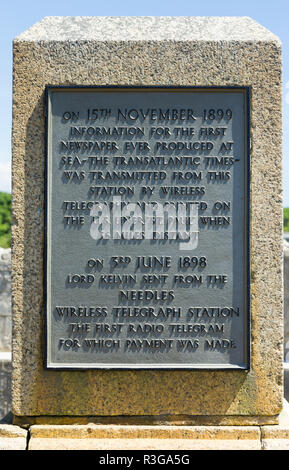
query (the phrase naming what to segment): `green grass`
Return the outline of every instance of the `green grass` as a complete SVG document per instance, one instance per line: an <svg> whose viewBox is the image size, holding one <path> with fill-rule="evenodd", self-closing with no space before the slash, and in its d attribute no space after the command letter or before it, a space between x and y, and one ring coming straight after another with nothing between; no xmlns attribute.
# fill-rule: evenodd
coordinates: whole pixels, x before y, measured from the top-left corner
<svg viewBox="0 0 289 470"><path fill-rule="evenodd" d="M289 232L289 208L284 208L283 211L283 228L285 232Z"/></svg>
<svg viewBox="0 0 289 470"><path fill-rule="evenodd" d="M7 248L11 246L11 194L0 192L0 247Z"/></svg>

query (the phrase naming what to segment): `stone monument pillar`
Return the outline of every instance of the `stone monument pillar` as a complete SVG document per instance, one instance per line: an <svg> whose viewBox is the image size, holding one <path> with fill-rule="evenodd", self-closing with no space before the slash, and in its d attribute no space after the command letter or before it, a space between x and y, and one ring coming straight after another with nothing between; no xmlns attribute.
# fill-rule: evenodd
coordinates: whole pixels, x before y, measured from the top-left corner
<svg viewBox="0 0 289 470"><path fill-rule="evenodd" d="M275 35L249 18L117 17L46 17L14 40L13 131L13 347L13 409L15 424L66 424L70 423L204 425L258 425L277 424L283 401L283 340L282 219L281 134L281 44Z"/></svg>

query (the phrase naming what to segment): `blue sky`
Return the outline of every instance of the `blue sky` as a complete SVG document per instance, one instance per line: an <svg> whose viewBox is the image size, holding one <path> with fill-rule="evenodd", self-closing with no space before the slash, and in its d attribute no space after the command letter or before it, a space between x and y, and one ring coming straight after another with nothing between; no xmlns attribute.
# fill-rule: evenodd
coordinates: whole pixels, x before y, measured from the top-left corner
<svg viewBox="0 0 289 470"><path fill-rule="evenodd" d="M264 0L244 0L238 3L231 0L183 0L179 2L172 0L147 0L140 2L136 0L110 0L106 2L102 0L86 0L82 2L74 0L50 0L43 2L28 0L14 0L10 2L6 0L1 6L0 25L0 39L1 43L0 54L1 71L0 80L0 102L1 106L0 119L0 191L11 191L11 169L11 128L12 114L11 110L12 96L12 39L46 16L249 16L270 30L280 38L283 44L283 145L283 155L284 161L283 172L284 207L289 207L289 24L289 0L268 1Z"/></svg>

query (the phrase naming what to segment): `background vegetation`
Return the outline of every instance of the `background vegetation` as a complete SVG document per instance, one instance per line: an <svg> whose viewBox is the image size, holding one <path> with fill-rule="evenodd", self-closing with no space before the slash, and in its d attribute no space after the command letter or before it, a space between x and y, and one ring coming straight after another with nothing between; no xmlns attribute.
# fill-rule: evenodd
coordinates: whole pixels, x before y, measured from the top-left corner
<svg viewBox="0 0 289 470"><path fill-rule="evenodd" d="M11 194L0 192L0 247L7 248L11 246Z"/></svg>
<svg viewBox="0 0 289 470"><path fill-rule="evenodd" d="M284 208L283 211L283 218L284 224L283 222L284 230L284 231L289 232L289 208Z"/></svg>

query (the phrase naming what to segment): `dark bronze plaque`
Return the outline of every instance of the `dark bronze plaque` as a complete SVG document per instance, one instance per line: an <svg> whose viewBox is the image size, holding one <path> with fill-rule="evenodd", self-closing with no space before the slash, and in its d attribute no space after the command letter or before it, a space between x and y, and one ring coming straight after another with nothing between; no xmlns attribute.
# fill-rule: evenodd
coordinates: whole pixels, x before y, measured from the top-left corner
<svg viewBox="0 0 289 470"><path fill-rule="evenodd" d="M249 367L248 300L248 197L248 97L246 88L141 88L47 87L46 279L47 339L46 365L50 368L168 368L245 369Z"/></svg>

